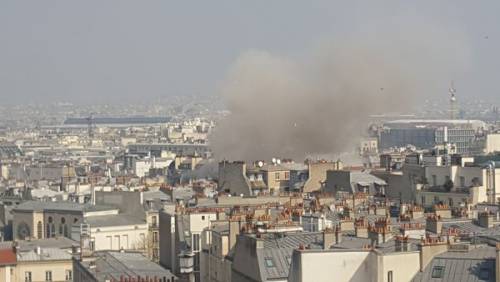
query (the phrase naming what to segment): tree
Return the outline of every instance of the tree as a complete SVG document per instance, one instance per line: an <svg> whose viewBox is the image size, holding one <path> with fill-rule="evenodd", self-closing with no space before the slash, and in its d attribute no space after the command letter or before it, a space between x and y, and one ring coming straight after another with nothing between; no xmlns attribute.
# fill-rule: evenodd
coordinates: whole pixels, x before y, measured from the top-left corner
<svg viewBox="0 0 500 282"><path fill-rule="evenodd" d="M448 192L452 190L454 186L454 185L453 181L449 179L450 180L448 180L444 183L443 188Z"/></svg>

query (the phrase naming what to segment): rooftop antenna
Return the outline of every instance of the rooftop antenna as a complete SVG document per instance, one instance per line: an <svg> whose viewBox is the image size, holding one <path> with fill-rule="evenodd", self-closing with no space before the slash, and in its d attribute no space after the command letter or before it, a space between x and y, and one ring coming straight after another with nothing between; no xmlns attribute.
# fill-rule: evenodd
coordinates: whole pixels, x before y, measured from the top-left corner
<svg viewBox="0 0 500 282"><path fill-rule="evenodd" d="M456 90L454 86L454 82L452 79L451 84L449 89L450 99L450 119L454 120L454 119L458 118L456 117L457 111L457 105Z"/></svg>

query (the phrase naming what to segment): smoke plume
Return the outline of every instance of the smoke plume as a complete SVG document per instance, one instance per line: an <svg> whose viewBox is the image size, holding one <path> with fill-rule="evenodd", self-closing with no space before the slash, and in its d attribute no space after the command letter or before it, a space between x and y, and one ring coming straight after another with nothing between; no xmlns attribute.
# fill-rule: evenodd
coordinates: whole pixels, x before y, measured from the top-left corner
<svg viewBox="0 0 500 282"><path fill-rule="evenodd" d="M229 71L220 91L231 114L219 123L210 140L215 156L220 159L239 160L269 159L273 157L301 159L310 155L335 154L352 149L366 129L369 116L373 114L389 113L404 113L411 109L417 100L434 95L447 95L446 88L456 72L464 67L467 53L464 49L462 40L452 40L449 35L442 37L440 33L427 32L407 34L392 34L388 36L345 38L337 42L327 42L316 48L304 59L296 59L256 50L246 52L239 57Z"/></svg>

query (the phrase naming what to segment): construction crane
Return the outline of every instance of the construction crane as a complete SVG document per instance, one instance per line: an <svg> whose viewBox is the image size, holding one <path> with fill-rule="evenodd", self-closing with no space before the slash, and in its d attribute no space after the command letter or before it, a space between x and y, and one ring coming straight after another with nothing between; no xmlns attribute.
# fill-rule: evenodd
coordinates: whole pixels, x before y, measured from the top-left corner
<svg viewBox="0 0 500 282"><path fill-rule="evenodd" d="M457 105L456 90L454 86L454 82L452 81L449 89L450 99L450 118L453 120L457 118L457 114L458 110Z"/></svg>
<svg viewBox="0 0 500 282"><path fill-rule="evenodd" d="M86 119L88 126L88 135L90 139L94 137L94 127L95 129L94 117L95 113L90 113L90 114Z"/></svg>

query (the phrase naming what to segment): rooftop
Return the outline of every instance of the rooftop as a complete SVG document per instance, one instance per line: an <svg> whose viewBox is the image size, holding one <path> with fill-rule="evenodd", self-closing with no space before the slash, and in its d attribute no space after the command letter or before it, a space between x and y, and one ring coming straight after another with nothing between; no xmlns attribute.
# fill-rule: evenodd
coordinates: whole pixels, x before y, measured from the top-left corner
<svg viewBox="0 0 500 282"><path fill-rule="evenodd" d="M137 225L146 224L145 218L135 217L130 215L122 214L117 215L108 215L96 216L86 217L85 220L86 223L90 224L91 227L99 227L118 226Z"/></svg>
<svg viewBox="0 0 500 282"><path fill-rule="evenodd" d="M72 260L72 253L68 250L64 250L57 248L40 248L40 253L37 253L36 248L28 251L22 251L17 253L17 258L18 262L47 261Z"/></svg>
<svg viewBox="0 0 500 282"><path fill-rule="evenodd" d="M81 212L86 212L99 211L112 210L116 208L100 205L82 204L73 202L63 201L56 202L48 201L27 201L18 205L13 211L58 211Z"/></svg>
<svg viewBox="0 0 500 282"><path fill-rule="evenodd" d="M436 256L422 272L417 273L417 274L412 281L418 282L421 281L489 281L495 281L495 260L496 250L494 247L484 246L478 246L478 247L467 252L457 252L449 251Z"/></svg>
<svg viewBox="0 0 500 282"><path fill-rule="evenodd" d="M16 255L13 250L12 248L7 248L5 249L0 249L0 266L11 265L12 265L16 264L17 260L16 259Z"/></svg>
<svg viewBox="0 0 500 282"><path fill-rule="evenodd" d="M79 245L80 243L66 237L54 237L56 238L51 238L35 240L22 240L16 241L19 250L22 251L34 250L36 247L47 248L72 249L70 248L74 245ZM0 249L12 248L14 242L10 241L0 242Z"/></svg>
<svg viewBox="0 0 500 282"><path fill-rule="evenodd" d="M122 275L125 276L135 277L139 276L144 277L148 276L151 277L157 277L170 279L174 276L170 271L157 264L150 261L140 253L134 252L119 252L106 251L102 252L98 252L94 253L95 260L89 261L83 261L79 263L99 281L104 281L113 278L118 281ZM95 269L92 265L95 265Z"/></svg>

